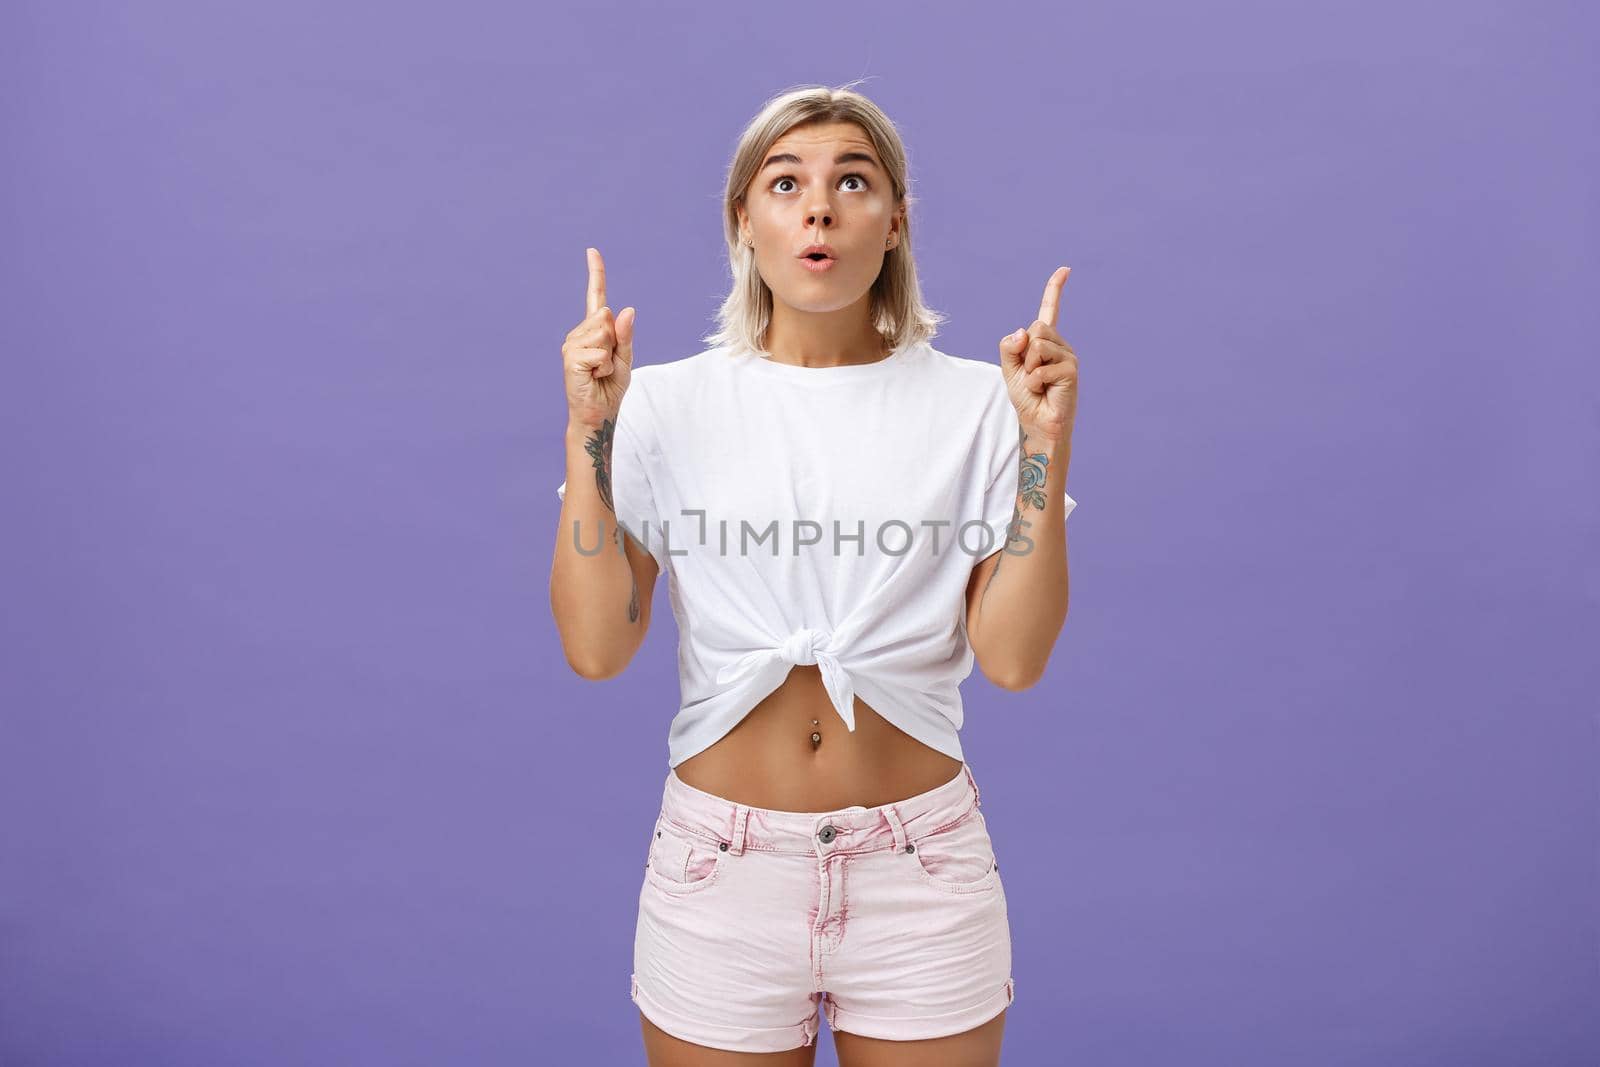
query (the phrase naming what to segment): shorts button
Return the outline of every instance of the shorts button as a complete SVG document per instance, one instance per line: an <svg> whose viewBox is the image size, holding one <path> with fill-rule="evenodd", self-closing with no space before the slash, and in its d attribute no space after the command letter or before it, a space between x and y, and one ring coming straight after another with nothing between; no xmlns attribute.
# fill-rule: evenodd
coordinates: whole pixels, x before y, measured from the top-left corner
<svg viewBox="0 0 1600 1067"><path fill-rule="evenodd" d="M913 853L915 850L913 844L907 843L904 851L907 853Z"/></svg>
<svg viewBox="0 0 1600 1067"><path fill-rule="evenodd" d="M719 843L719 851L726 851L729 849L729 845L727 842Z"/></svg>
<svg viewBox="0 0 1600 1067"><path fill-rule="evenodd" d="M826 825L822 829L818 834L819 839L824 843L831 843L834 839L837 832L835 827L831 825Z"/></svg>

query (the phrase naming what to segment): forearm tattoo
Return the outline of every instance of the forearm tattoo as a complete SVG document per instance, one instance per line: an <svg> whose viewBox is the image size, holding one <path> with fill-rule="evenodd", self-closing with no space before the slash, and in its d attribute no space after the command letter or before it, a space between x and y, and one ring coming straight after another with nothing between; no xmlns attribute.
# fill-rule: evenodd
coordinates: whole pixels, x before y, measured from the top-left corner
<svg viewBox="0 0 1600 1067"><path fill-rule="evenodd" d="M607 418L598 429L593 432L585 442L585 449L593 463L597 488L605 507L614 513L611 483L611 463L615 424L613 420Z"/></svg>
<svg viewBox="0 0 1600 1067"><path fill-rule="evenodd" d="M585 442L585 451L592 458L597 489L604 505L613 515L614 522L613 539L619 551L623 552L623 533L620 523L616 519L612 490L612 448L616 423L611 419L606 419L598 429L591 434ZM628 621L633 624L638 621L640 614L639 592L636 577L632 577L631 593L627 609Z"/></svg>
<svg viewBox="0 0 1600 1067"><path fill-rule="evenodd" d="M1046 505L1045 487L1047 480L1048 455L1042 451L1029 455L1025 452L1026 430L1018 426L1020 456L1017 493L1012 516L1007 529L1007 536L1000 555L985 587L985 595L1002 565L1010 544L1014 541L1023 540L1022 530L1031 524L1022 519L1024 504L1036 510L1043 510Z"/></svg>

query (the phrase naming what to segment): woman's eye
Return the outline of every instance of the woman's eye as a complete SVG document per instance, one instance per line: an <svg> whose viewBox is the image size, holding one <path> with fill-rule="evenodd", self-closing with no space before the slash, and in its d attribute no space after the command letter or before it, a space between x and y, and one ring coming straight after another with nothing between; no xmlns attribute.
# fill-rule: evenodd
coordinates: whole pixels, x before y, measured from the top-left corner
<svg viewBox="0 0 1600 1067"><path fill-rule="evenodd" d="M846 175L839 180L842 182L853 180L859 183L859 188L863 189L868 187L868 182L864 176L856 173ZM793 184L794 180L788 176L782 176L772 182L772 190L780 192L786 192L791 190L778 188L782 182Z"/></svg>

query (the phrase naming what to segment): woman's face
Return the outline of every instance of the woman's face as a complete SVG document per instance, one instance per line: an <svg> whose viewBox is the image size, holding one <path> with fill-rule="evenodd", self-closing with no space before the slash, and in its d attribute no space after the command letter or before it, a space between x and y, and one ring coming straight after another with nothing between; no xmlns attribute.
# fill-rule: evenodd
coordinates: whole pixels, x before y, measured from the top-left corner
<svg viewBox="0 0 1600 1067"><path fill-rule="evenodd" d="M850 122L830 122L794 127L774 143L747 189L739 212L741 238L754 241L755 266L777 300L803 312L830 312L852 305L866 295L882 269L886 251L900 241L900 214L889 179L863 129ZM807 248L814 244L831 247L831 261L818 264L803 257Z"/></svg>

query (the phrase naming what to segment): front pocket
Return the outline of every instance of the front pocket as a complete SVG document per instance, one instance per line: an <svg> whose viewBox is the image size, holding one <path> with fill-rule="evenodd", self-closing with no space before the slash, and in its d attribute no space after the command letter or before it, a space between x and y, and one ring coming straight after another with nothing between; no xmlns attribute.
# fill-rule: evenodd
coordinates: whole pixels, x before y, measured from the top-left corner
<svg viewBox="0 0 1600 1067"><path fill-rule="evenodd" d="M646 874L651 883L669 892L679 894L699 891L714 883L722 866L723 853L718 842L698 835L675 825L662 816L658 818L647 857Z"/></svg>
<svg viewBox="0 0 1600 1067"><path fill-rule="evenodd" d="M998 870L992 842L981 812L974 808L970 815L953 825L941 829L930 835L911 838L912 852L910 858L914 863L921 879L932 887L949 892L975 892L989 889L998 885Z"/></svg>

